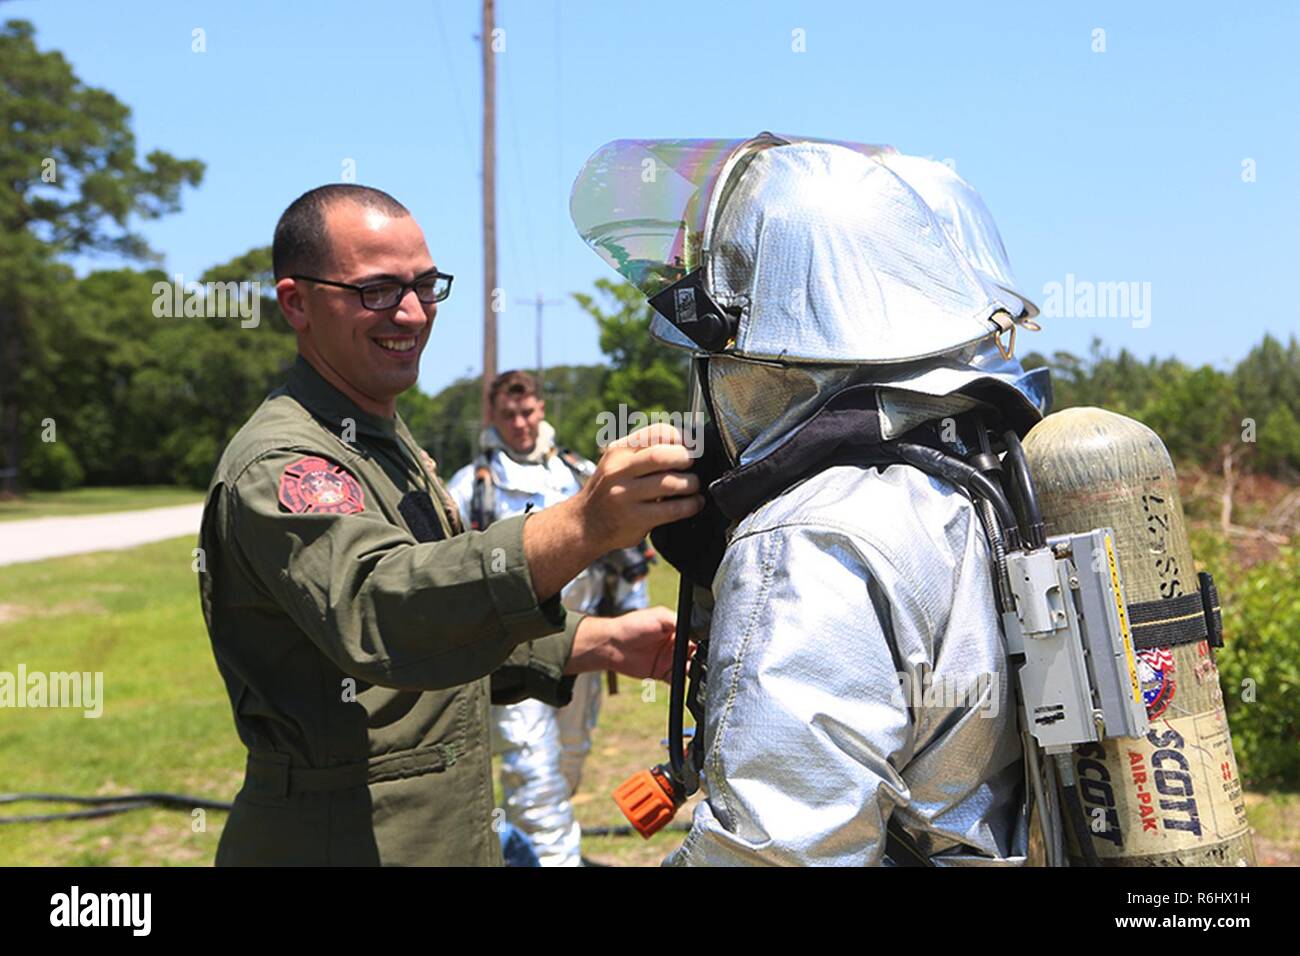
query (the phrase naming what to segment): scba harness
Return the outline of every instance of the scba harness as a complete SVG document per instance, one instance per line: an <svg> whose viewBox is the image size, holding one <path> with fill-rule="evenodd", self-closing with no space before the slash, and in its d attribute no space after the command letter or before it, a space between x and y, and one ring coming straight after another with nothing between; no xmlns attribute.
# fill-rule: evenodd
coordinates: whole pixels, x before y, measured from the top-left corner
<svg viewBox="0 0 1300 956"><path fill-rule="evenodd" d="M484 531L496 518L497 506L495 480L492 469L490 452L482 451L474 461L474 481L470 505L470 527L474 530ZM594 464L565 448L556 448L553 453L573 474L580 487L585 483L595 471ZM537 464L545 464L545 458Z"/></svg>

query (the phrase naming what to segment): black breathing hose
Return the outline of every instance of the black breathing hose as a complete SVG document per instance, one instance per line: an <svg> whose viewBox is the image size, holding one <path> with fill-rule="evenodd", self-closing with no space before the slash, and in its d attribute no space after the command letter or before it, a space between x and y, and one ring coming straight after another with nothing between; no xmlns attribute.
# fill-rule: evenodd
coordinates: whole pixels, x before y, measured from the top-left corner
<svg viewBox="0 0 1300 956"><path fill-rule="evenodd" d="M1026 457L1018 435L1009 429L1002 435L1006 448L1005 464L1009 465L1008 481L1020 521L1022 536L1031 549L1043 548L1046 542L1045 525Z"/></svg>
<svg viewBox="0 0 1300 956"><path fill-rule="evenodd" d="M668 740L669 759L674 783L683 789L680 795L683 799L694 791L690 787L692 774L688 775L685 757L684 730L684 719L687 665L689 650L689 639L693 605L693 585L687 575L682 574L679 581L676 628L670 688Z"/></svg>
<svg viewBox="0 0 1300 956"><path fill-rule="evenodd" d="M889 443L903 461L930 475L942 478L959 486L972 495L987 499L993 507L1005 534L1005 543L1008 550L1018 550L1020 539L1016 517L1002 489L990 478L962 460L928 446L905 442Z"/></svg>

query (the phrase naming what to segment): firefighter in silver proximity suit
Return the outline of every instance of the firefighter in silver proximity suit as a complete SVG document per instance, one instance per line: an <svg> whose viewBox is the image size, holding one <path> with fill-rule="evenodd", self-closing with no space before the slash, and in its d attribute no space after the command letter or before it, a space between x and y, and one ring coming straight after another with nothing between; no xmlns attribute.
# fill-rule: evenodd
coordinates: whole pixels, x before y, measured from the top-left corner
<svg viewBox="0 0 1300 956"><path fill-rule="evenodd" d="M664 862L671 865L830 864L1023 864L1027 849L1023 763L1013 686L995 604L988 546L975 505L959 489L904 463L872 468L817 459L838 402L852 398L857 421L884 443L931 423L938 429L973 411L1024 430L1042 415L1048 400L1044 375L1025 373L1003 341L1037 312L1015 289L998 233L980 199L951 169L888 149L764 135L728 148L719 162L684 149L639 145L654 156L695 187L679 217L679 235L661 250L673 269L625 271L667 316L654 275L674 279L675 321L656 315L652 327L663 342L692 350L704 397L735 479L794 469L796 480L771 497L730 509L725 551L712 583L702 777L705 793L684 844ZM585 228L578 195L635 167L635 148L626 140L594 156L575 186L574 219L596 250L630 240L613 228ZM725 313L733 324L710 343L698 327ZM612 212L634 218L627 202L618 208L586 209L587 220ZM638 255L653 257L641 238Z"/></svg>
<svg viewBox="0 0 1300 956"><path fill-rule="evenodd" d="M570 703L559 709L531 698L515 705L491 707L494 749L502 755L501 783L504 792L506 820L526 834L542 866L579 866L581 831L570 800L578 788L601 705L601 672L582 674L575 679ZM480 457L457 472L447 486L467 526L481 530L494 521L553 505L575 494L594 469L592 462L557 447L553 428L543 419L544 405L533 377L526 372L513 371L500 374L491 387L492 423L480 437ZM578 613L612 615L648 606L645 557L641 550L633 547L604 556L567 585L560 594L563 606Z"/></svg>

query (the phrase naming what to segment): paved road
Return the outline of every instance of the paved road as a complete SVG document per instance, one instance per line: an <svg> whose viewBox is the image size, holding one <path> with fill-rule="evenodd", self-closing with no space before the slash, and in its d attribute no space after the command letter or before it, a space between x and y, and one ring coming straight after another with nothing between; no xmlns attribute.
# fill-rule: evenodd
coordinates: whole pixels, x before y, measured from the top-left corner
<svg viewBox="0 0 1300 956"><path fill-rule="evenodd" d="M40 560L88 552L124 549L147 543L190 534L197 539L203 504L195 504L81 516L39 518L0 522L0 565Z"/></svg>

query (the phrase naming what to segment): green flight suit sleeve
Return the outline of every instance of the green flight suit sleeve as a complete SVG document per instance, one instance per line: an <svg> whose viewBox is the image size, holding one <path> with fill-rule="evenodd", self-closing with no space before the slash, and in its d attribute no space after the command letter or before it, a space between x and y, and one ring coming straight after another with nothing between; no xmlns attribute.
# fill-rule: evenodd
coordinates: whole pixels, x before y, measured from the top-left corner
<svg viewBox="0 0 1300 956"><path fill-rule="evenodd" d="M559 708L570 703L576 675L564 675L563 671L571 654L574 635L578 622L585 616L567 611L566 629L564 633L550 636L519 645L505 662L491 674L491 703L496 704L513 704L527 698L533 698Z"/></svg>
<svg viewBox="0 0 1300 956"><path fill-rule="evenodd" d="M279 502L280 479L286 468L312 451L281 449L262 454L227 487L226 532L236 559L341 671L370 683L405 690L443 689L487 676L508 660L518 660L541 677L553 672L557 685L571 648L576 621L568 622L558 594L539 605L522 549L525 515L495 523L486 532L469 532L438 542L417 542L405 527L392 524L373 507L354 514L292 513Z"/></svg>

